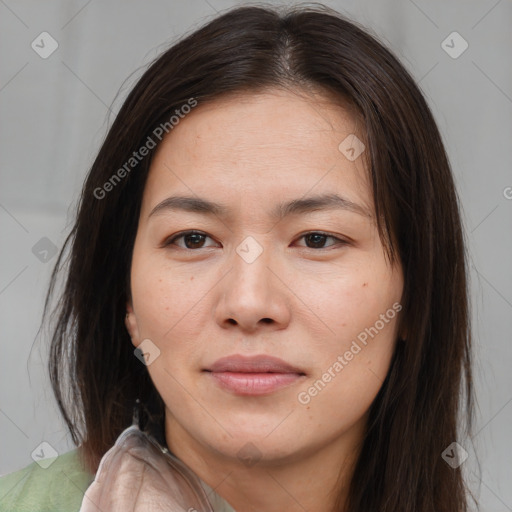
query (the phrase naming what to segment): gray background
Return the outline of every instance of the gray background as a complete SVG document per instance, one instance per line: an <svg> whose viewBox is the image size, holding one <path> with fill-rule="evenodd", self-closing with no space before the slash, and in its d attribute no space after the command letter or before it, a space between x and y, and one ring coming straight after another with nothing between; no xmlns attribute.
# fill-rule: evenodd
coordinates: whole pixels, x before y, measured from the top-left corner
<svg viewBox="0 0 512 512"><path fill-rule="evenodd" d="M0 0L1 73L0 82L1 136L0 159L0 223L1 245L0 290L1 359L0 386L0 475L32 463L31 454L44 440L61 453L74 448L60 419L46 375L46 341L36 340L50 269L55 260L51 244L61 248L81 185L109 124L110 108L115 112L145 65L180 35L192 30L226 8L246 3L223 0L163 1L55 1L49 2ZM512 4L510 0L454 1L337 0L325 3L362 23L388 44L417 79L431 106L445 140L461 198L470 254L478 409L473 443L481 464L481 480L475 476L476 460L470 440L458 440L471 454L463 466L474 485L485 512L512 510L511 464L512 380L510 368L512 320L512 187L512 95ZM46 30L60 45L52 55L43 60L30 46ZM455 59L444 50L441 43L456 30L470 46ZM460 52L462 41L448 39L453 52Z"/></svg>

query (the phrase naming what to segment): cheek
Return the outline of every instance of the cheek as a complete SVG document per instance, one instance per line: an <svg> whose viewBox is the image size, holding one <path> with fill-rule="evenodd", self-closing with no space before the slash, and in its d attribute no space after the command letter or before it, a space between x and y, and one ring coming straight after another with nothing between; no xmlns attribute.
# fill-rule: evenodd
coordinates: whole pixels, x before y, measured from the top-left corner
<svg viewBox="0 0 512 512"><path fill-rule="evenodd" d="M363 265L354 266L343 269L336 274L327 275L320 279L316 278L307 282L303 280L304 287L300 292L301 296L307 297L307 306L317 314L317 323L335 344L337 348L341 348L339 344L355 337L366 329L372 326L400 299L401 293L400 281L396 275L382 265L367 262ZM390 318L386 318L386 328L395 315L392 310ZM326 337L322 336L322 340L318 340L324 342Z"/></svg>
<svg viewBox="0 0 512 512"><path fill-rule="evenodd" d="M182 318L190 307L188 303L192 301L195 289L187 279L156 255L152 255L150 251L135 247L131 271L131 287L134 309L136 313L138 325L141 331L151 330L152 335L160 338Z"/></svg>
<svg viewBox="0 0 512 512"><path fill-rule="evenodd" d="M331 311L331 325L335 326L335 335L329 336L327 344L324 336L322 343L317 343L315 353L316 362L311 377L305 385L299 389L296 397L303 420L310 428L334 435L347 429L365 415L380 390L387 374L395 345L397 315L392 302L370 297L356 305L344 295L338 296L337 307ZM381 320L381 313L386 320Z"/></svg>
<svg viewBox="0 0 512 512"><path fill-rule="evenodd" d="M315 400L317 406L328 406L329 401L362 410L370 404L384 380L387 373L393 352L397 333L397 323L401 307L399 303L402 288L400 275L392 272L383 263L356 267L333 280L328 280L320 286L312 287L308 292L311 301L318 309L318 314L324 326L322 336L316 335L310 331L314 346L316 357L313 380L317 383L314 389L307 390L303 403Z"/></svg>
<svg viewBox="0 0 512 512"><path fill-rule="evenodd" d="M150 366L150 372L154 372L165 360L165 366L169 371L181 373L187 367L194 362L194 356L205 350L201 345L202 334L208 326L204 325L212 319L205 309L208 303L207 297L212 285L208 280L196 278L192 274L163 261L161 257L153 257L147 254L138 256L134 250L131 276L132 298L141 340L150 339L159 349L163 357L159 359L157 364Z"/></svg>

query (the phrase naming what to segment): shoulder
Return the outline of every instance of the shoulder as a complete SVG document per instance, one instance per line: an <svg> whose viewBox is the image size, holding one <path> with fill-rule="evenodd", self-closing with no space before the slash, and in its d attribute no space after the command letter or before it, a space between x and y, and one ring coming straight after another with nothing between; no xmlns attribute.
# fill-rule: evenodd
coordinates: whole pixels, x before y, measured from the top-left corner
<svg viewBox="0 0 512 512"><path fill-rule="evenodd" d="M80 463L78 448L51 459L44 460L44 465L35 462L15 472L0 477L0 511L5 512L78 512L86 489L95 477L85 470Z"/></svg>

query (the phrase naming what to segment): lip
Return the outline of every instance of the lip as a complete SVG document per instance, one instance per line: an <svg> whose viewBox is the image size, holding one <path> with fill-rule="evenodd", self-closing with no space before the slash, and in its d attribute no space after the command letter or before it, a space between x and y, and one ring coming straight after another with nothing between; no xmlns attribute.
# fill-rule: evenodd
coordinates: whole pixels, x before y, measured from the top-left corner
<svg viewBox="0 0 512 512"><path fill-rule="evenodd" d="M304 371L276 357L264 355L250 356L232 355L218 360L209 367L205 369L220 387L235 394L242 395L262 395L269 394L302 380L306 375Z"/></svg>

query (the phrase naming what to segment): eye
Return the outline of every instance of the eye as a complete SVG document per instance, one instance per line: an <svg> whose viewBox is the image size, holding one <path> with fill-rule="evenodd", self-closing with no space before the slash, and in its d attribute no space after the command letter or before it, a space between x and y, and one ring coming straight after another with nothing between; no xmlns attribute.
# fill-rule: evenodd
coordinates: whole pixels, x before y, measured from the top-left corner
<svg viewBox="0 0 512 512"><path fill-rule="evenodd" d="M204 245L205 239L212 238L202 232L193 230L180 233L166 240L162 245L164 247L175 245L181 248L191 250L209 247ZM321 249L333 246L334 245L347 245L348 242L330 234L322 232L310 232L302 235L299 239L306 239L306 248L313 249ZM325 247L326 239L331 239L338 242ZM184 246L176 243L176 241L182 239L183 239Z"/></svg>
<svg viewBox="0 0 512 512"><path fill-rule="evenodd" d="M321 249L326 248L324 245L327 239L332 239L340 243L336 244L331 244L327 247L330 247L334 245L347 245L348 242L337 237L323 232L310 232L302 235L299 239L304 238L306 241L307 247L313 249Z"/></svg>
<svg viewBox="0 0 512 512"><path fill-rule="evenodd" d="M163 246L176 245L184 249L190 249L190 250L203 248L205 239L210 237L204 233L199 231L185 231L166 240L163 244ZM178 239L183 239L185 245L184 247L175 243Z"/></svg>

